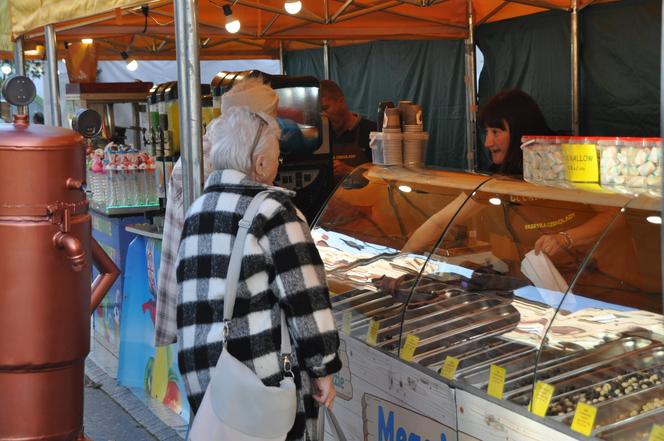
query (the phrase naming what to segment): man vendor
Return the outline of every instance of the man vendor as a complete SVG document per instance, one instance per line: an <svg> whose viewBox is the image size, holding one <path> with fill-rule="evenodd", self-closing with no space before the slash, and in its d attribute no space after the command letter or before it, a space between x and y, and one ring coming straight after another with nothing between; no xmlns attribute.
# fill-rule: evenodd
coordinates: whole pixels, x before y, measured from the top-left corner
<svg viewBox="0 0 664 441"><path fill-rule="evenodd" d="M342 91L334 81L328 80L321 80L319 89L322 114L329 119L332 130L330 143L333 156L334 178L335 185L339 183L352 169L361 164L371 161L371 153L369 145L369 133L376 130L376 123L350 111Z"/></svg>

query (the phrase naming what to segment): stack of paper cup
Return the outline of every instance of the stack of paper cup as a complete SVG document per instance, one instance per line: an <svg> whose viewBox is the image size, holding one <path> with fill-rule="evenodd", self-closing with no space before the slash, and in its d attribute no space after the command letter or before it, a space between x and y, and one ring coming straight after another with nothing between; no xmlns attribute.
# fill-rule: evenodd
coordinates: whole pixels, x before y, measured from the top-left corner
<svg viewBox="0 0 664 441"><path fill-rule="evenodd" d="M388 165L398 165L403 163L402 152L401 115L398 108L387 108L386 107L382 133L383 149L383 164Z"/></svg>
<svg viewBox="0 0 664 441"><path fill-rule="evenodd" d="M424 160L426 141L429 135L423 131L422 110L420 106L416 104L408 103L403 106L404 118L403 130L404 134L403 141L403 160L406 165L422 165Z"/></svg>
<svg viewBox="0 0 664 441"><path fill-rule="evenodd" d="M402 143L403 135L400 131L391 133L383 131L384 132L370 132L370 147L372 151L372 163L380 165L399 165L403 164L402 147Z"/></svg>
<svg viewBox="0 0 664 441"><path fill-rule="evenodd" d="M403 162L407 165L423 165L424 163L426 147L426 143L428 139L428 133L421 130L409 129L404 127L405 130L403 134Z"/></svg>

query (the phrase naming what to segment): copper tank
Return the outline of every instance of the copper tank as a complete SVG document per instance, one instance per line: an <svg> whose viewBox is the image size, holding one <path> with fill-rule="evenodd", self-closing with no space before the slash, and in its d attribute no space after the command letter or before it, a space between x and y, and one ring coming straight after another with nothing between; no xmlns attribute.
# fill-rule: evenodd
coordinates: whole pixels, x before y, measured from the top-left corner
<svg viewBox="0 0 664 441"><path fill-rule="evenodd" d="M0 300L0 440L74 440L83 438L83 421L84 361L89 351L91 314L118 276L119 270L91 236L91 218L82 184L85 178L85 149L81 136L70 130L42 125L29 125L27 116L18 115L12 124L0 124ZM91 266L94 262L101 273L91 286Z"/></svg>

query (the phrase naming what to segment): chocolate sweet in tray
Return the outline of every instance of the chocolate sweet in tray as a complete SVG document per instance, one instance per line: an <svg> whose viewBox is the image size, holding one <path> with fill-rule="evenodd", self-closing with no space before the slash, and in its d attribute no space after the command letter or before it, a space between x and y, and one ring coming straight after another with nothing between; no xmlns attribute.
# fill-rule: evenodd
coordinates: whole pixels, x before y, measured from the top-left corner
<svg viewBox="0 0 664 441"><path fill-rule="evenodd" d="M548 415L562 415L574 411L578 402L582 402L595 405L602 402L638 392L662 384L663 377L662 368L655 368L624 375L620 375L609 381L597 384L593 386L582 389L553 400L548 409Z"/></svg>
<svg viewBox="0 0 664 441"><path fill-rule="evenodd" d="M413 306L432 303L450 297L453 295L463 293L463 290L453 287L443 282L424 277L418 279L416 275L406 274L398 278L384 277L373 281L376 287L382 292L392 297L396 303L407 303ZM417 282L415 290L412 289Z"/></svg>

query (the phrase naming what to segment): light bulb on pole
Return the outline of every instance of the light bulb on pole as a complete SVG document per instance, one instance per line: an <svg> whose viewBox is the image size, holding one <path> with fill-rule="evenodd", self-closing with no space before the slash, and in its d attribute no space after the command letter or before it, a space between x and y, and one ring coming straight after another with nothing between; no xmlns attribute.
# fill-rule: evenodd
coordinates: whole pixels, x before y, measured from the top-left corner
<svg viewBox="0 0 664 441"><path fill-rule="evenodd" d="M298 0L297 1L293 1L287 0L289 1L285 1L284 6L285 9L289 14L294 15L300 12L302 8L302 2Z"/></svg>
<svg viewBox="0 0 664 441"><path fill-rule="evenodd" d="M226 18L226 22L225 27L228 32L233 34L238 32L241 26L240 22L232 13L230 5L223 5L223 11Z"/></svg>
<svg viewBox="0 0 664 441"><path fill-rule="evenodd" d="M131 58L130 58L129 54L125 51L121 51L121 56L126 63L126 68L130 71L135 71L138 67L138 63L135 59Z"/></svg>

